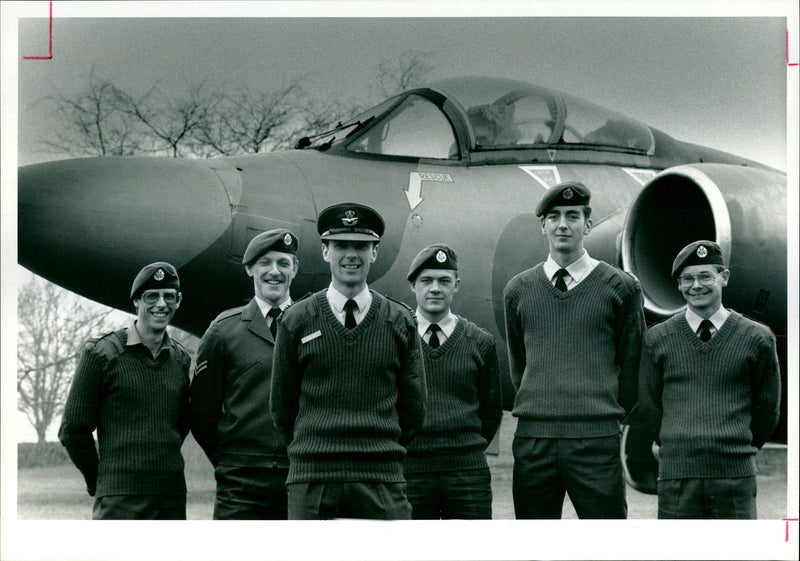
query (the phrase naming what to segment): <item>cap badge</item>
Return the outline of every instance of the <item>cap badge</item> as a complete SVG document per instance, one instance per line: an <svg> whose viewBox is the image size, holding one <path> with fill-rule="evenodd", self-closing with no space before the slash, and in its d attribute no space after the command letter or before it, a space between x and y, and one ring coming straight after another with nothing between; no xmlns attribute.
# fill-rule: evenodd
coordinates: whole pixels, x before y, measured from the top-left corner
<svg viewBox="0 0 800 561"><path fill-rule="evenodd" d="M697 256L701 258L705 258L708 254L708 251L706 247L702 245L701 245L697 248L696 252Z"/></svg>
<svg viewBox="0 0 800 561"><path fill-rule="evenodd" d="M344 212L345 216L342 220L343 225L350 227L354 226L358 223L358 218L354 210L351 209Z"/></svg>
<svg viewBox="0 0 800 561"><path fill-rule="evenodd" d="M163 269L159 268L154 274L153 278L157 281L163 281L165 277L165 273Z"/></svg>
<svg viewBox="0 0 800 561"><path fill-rule="evenodd" d="M436 255L435 257L438 263L444 263L447 259L446 255L443 250L439 250Z"/></svg>
<svg viewBox="0 0 800 561"><path fill-rule="evenodd" d="M562 191L562 198L568 200L572 198L574 194L572 189L568 187Z"/></svg>
<svg viewBox="0 0 800 561"><path fill-rule="evenodd" d="M284 244L284 245L288 246L292 244L292 236L288 233L286 233L283 240Z"/></svg>

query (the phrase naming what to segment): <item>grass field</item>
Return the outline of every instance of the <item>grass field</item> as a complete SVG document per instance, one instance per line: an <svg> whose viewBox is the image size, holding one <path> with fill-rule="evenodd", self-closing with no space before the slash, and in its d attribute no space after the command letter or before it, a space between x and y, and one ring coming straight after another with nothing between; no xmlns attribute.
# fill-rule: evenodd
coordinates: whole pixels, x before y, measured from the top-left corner
<svg viewBox="0 0 800 561"><path fill-rule="evenodd" d="M18 507L17 518L21 520L77 520L90 519L93 499L86 494L83 480L77 469L70 464L22 469L18 471ZM184 445L183 451L186 462L185 472L188 486L187 517L191 520L207 520L212 518L215 485L212 466L190 435ZM787 487L785 450L765 450L759 455L758 506L760 519L781 519L786 517ZM511 446L516 419L506 412L501 429L499 456L488 456L493 480L493 518L498 519L514 519L511 496L511 487L513 460ZM657 497L640 493L628 488L629 519L655 519L657 512ZM564 519L577 518L568 500L564 510Z"/></svg>

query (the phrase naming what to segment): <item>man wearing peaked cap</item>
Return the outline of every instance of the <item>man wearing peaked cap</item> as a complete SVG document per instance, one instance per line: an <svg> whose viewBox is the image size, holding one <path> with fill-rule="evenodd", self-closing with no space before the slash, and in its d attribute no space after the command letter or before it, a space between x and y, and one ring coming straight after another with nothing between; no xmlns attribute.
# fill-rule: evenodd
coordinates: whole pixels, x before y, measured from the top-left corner
<svg viewBox="0 0 800 561"><path fill-rule="evenodd" d="M731 278L720 245L710 240L700 240L689 244L678 253L672 267L672 274L687 304L686 311L648 329L645 335L640 368L640 415L654 428L654 438L659 445L658 518L756 519L756 496L755 455L772 433L779 419L781 385L775 338L770 328L722 306L722 292Z"/></svg>
<svg viewBox="0 0 800 561"><path fill-rule="evenodd" d="M546 261L516 275L504 290L506 331L512 382L517 390L513 411L518 420L514 443L513 493L516 518L560 518L566 492L580 518L626 518L625 485L619 453L621 421L636 403L639 359L644 322L642 289L636 279L606 263L592 258L584 248L584 239L592 229L589 188L578 182L565 182L551 188L536 208L550 250Z"/></svg>
<svg viewBox="0 0 800 561"><path fill-rule="evenodd" d="M423 341L422 347L429 402L422 431L409 445L404 467L413 519L490 519L492 514L491 476L484 452L499 426L502 416L502 406L497 351L494 339L489 333L451 311L451 304L460 284L456 251L444 244L434 244L421 250L413 260L407 275L417 302L418 333Z"/></svg>
<svg viewBox="0 0 800 561"><path fill-rule="evenodd" d="M157 262L143 267L133 281L130 293L137 316L127 327L88 341L84 346L71 385L59 431L59 438L86 481L88 494L95 497L92 519L186 519L186 493L181 446L189 430L189 369L191 360L186 350L165 332L181 302L180 283L176 269L169 263ZM97 450L92 432L97 430L99 445Z"/></svg>
<svg viewBox="0 0 800 561"><path fill-rule="evenodd" d="M217 484L214 511L214 519L287 519L287 501L285 485L288 468L286 444L272 422L268 409L272 371L272 358L280 315L291 303L290 286L298 271L298 240L294 233L284 228L259 233L248 244L242 259L246 274L253 279L254 297L244 306L222 312L210 325L200 342L195 373L191 388L192 432L214 467Z"/></svg>
<svg viewBox="0 0 800 561"><path fill-rule="evenodd" d="M323 241L332 240L363 241L379 242L384 232L384 222L381 216L373 209L367 206L355 203L343 203L328 207L320 213L318 220L318 231Z"/></svg>
<svg viewBox="0 0 800 561"><path fill-rule="evenodd" d="M270 405L272 416L288 442L289 472L287 483L290 519L362 518L371 519L410 519L411 509L406 496L402 467L405 448L421 427L425 411L425 379L415 322L409 308L369 289L367 279L371 264L375 261L385 222L376 211L358 203L342 203L324 209L318 217L322 256L332 270L330 287L305 298L287 310L280 325L274 358Z"/></svg>

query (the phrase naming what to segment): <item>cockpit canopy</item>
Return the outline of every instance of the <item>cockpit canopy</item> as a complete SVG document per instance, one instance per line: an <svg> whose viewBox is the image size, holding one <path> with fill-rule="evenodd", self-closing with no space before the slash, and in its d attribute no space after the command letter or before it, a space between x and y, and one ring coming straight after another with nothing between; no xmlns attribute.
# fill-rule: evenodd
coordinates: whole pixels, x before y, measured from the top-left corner
<svg viewBox="0 0 800 561"><path fill-rule="evenodd" d="M342 145L350 152L376 155L455 160L482 153L486 156L493 151L537 149L564 149L595 150L650 155L655 151L654 134L646 125L578 98L523 82L496 78L467 77L447 79L431 83L428 87L412 90L391 98L332 130L305 141L302 145L324 149Z"/></svg>

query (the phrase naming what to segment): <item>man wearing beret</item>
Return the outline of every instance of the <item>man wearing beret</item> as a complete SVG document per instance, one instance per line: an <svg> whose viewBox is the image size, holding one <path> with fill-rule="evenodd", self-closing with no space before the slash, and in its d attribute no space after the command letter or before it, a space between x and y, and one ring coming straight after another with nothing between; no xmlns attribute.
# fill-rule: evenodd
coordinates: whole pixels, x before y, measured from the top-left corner
<svg viewBox="0 0 800 561"><path fill-rule="evenodd" d="M302 300L287 310L279 327L274 359L270 407L275 423L287 439L290 464L287 482L290 519L362 518L367 519L411 519L411 508L407 499L402 464L409 443L424 421L426 394L425 379L415 321L409 308L367 288L367 277L371 265L376 259L385 224L377 211L357 203L342 203L327 208L319 214L317 227L321 237L323 259L329 263L332 277L329 287Z"/></svg>
<svg viewBox="0 0 800 561"><path fill-rule="evenodd" d="M547 260L515 276L505 287L505 318L512 381L517 391L512 414L518 418L513 447L515 461L512 484L516 518L560 518L566 492L580 518L626 518L625 486L619 453L621 420L632 410L637 398L638 370L644 321L641 287L635 278L604 262L593 259L584 249L584 237L591 232L590 191L580 182L566 182L551 188L535 209L550 248Z"/></svg>
<svg viewBox="0 0 800 561"><path fill-rule="evenodd" d="M687 304L686 310L651 328L645 333L640 372L640 411L653 427L656 440L659 444L658 517L664 519L756 519L756 476L755 455L772 433L778 422L781 385L775 338L768 327L722 306L722 291L731 279L720 246L713 241L701 240L688 245L680 251L673 264L672 274Z"/></svg>
<svg viewBox="0 0 800 561"><path fill-rule="evenodd" d="M175 267L165 262L156 262L143 268L134 279L130 294L137 315L128 327L88 341L84 347L71 385L59 431L59 438L74 463L83 474L89 495L94 496L93 519L186 519L186 487L181 446L189 430L189 378L190 356L180 344L169 337L166 330L181 302L180 283ZM96 430L98 436L97 451L92 433Z"/></svg>
<svg viewBox="0 0 800 561"><path fill-rule="evenodd" d="M492 335L451 311L452 300L459 288L458 259L454 249L444 244L433 244L420 251L412 262L407 276L417 300L418 332L421 338L428 395L428 405L422 430L409 446L404 468L413 519L492 519L491 475L485 456L485 449L499 427L502 417L502 405L496 344Z"/></svg>
<svg viewBox="0 0 800 561"><path fill-rule="evenodd" d="M268 410L272 369L272 357L280 314L291 304L290 291L291 284L298 271L298 240L290 230L278 229L259 233L249 243L242 260L246 272L253 280L255 296L246 305L222 312L210 325L200 342L195 372L191 387L192 433L214 466L217 485L213 519L287 519L287 500L285 483L289 465L284 438L275 428Z"/></svg>

